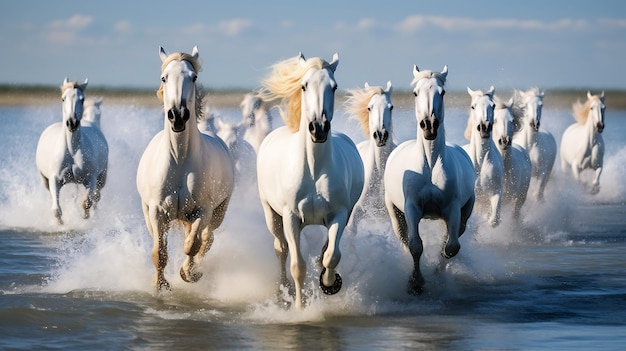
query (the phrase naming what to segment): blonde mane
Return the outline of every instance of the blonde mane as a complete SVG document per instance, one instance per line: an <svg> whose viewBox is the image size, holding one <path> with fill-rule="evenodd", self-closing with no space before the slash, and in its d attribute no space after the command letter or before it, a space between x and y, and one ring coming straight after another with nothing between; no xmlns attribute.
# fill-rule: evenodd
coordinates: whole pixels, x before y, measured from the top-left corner
<svg viewBox="0 0 626 351"><path fill-rule="evenodd" d="M60 86L61 93L63 93L68 89L75 89L73 88L79 89L82 93L83 91L83 87L76 81L72 81L74 82L68 82Z"/></svg>
<svg viewBox="0 0 626 351"><path fill-rule="evenodd" d="M352 89L348 90L349 96L345 103L346 105L346 112L353 118L359 122L366 137L370 136L369 121L369 115L368 104L373 96L385 94L384 88L377 86L369 86L361 89Z"/></svg>
<svg viewBox="0 0 626 351"><path fill-rule="evenodd" d="M572 105L573 115L574 119L580 124L585 124L588 118L590 109L593 102L601 98L597 95L593 95L583 104L578 100Z"/></svg>
<svg viewBox="0 0 626 351"><path fill-rule="evenodd" d="M198 73L202 71L201 63L199 59L195 59L193 56L187 53L175 52L168 55L168 56L163 62L161 66L161 74L170 62L175 61L185 61L189 62L196 73ZM195 91L196 93L195 100L196 98L195 111L197 120L201 120L203 115L204 111L203 107L204 105L203 101L205 96L201 85L196 82L196 87ZM163 101L163 93L164 85L162 81L156 93L157 96L160 101Z"/></svg>
<svg viewBox="0 0 626 351"><path fill-rule="evenodd" d="M430 70L422 70L424 71L419 71L417 75L415 75L411 83L411 85L415 85L421 79L426 78L430 79L431 78L436 78L441 85L444 85L446 81L446 76L438 72L434 72Z"/></svg>
<svg viewBox="0 0 626 351"><path fill-rule="evenodd" d="M324 69L331 66L327 61L317 57L307 59L303 65L299 55L276 63L272 67L272 71L269 76L262 81L264 88L259 91L257 95L262 101L269 102L280 100L280 114L286 126L294 133L298 131L301 117L301 97L302 79L308 70L313 69ZM286 104L286 110L284 109Z"/></svg>

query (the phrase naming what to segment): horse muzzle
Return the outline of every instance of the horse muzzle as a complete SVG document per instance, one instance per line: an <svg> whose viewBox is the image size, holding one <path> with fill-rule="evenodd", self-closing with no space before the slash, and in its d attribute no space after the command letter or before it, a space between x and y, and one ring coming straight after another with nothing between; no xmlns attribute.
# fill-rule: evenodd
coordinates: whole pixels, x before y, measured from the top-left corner
<svg viewBox="0 0 626 351"><path fill-rule="evenodd" d="M512 138L508 136L504 136L498 139L498 146L502 149L507 149L511 146L512 140Z"/></svg>
<svg viewBox="0 0 626 351"><path fill-rule="evenodd" d="M437 131L440 123L438 119L433 119L435 120L431 123L430 119L425 119L421 121L420 121L419 125L421 129L422 129L424 134L424 138L427 140L433 140L437 138Z"/></svg>
<svg viewBox="0 0 626 351"><path fill-rule="evenodd" d="M308 127L311 138L314 143L322 143L326 141L330 130L330 121L325 121L322 123L314 122L310 122Z"/></svg>
<svg viewBox="0 0 626 351"><path fill-rule="evenodd" d="M69 118L66 122L66 125L69 131L71 132L75 132L78 128L80 124L80 123L78 120L78 119L71 117L73 118Z"/></svg>
<svg viewBox="0 0 626 351"><path fill-rule="evenodd" d="M532 127L535 132L538 132L540 127L540 123L538 120L537 122L533 121L531 122L530 123L531 129Z"/></svg>
<svg viewBox="0 0 626 351"><path fill-rule="evenodd" d="M389 135L387 131L385 130L381 130L383 131L376 131L373 133L373 137L376 142L376 146L381 147L385 146Z"/></svg>
<svg viewBox="0 0 626 351"><path fill-rule="evenodd" d="M597 123L595 128L598 133L602 133L604 129L604 123L600 122L601 123Z"/></svg>
<svg viewBox="0 0 626 351"><path fill-rule="evenodd" d="M490 138L490 134L492 130L492 124L490 123L480 123L477 127L478 132L479 132L482 139L486 139Z"/></svg>
<svg viewBox="0 0 626 351"><path fill-rule="evenodd" d="M172 131L177 133L185 131L186 122L190 119L190 113L189 109L183 106L180 109L172 108L167 112L167 117L171 124Z"/></svg>

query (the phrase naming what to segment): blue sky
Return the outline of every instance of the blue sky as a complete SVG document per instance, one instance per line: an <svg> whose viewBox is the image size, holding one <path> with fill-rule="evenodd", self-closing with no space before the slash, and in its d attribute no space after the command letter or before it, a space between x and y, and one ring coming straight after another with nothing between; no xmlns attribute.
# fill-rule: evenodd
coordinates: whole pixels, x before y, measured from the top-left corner
<svg viewBox="0 0 626 351"><path fill-rule="evenodd" d="M441 70L444 65L449 66L448 89L464 90L467 85L476 89L487 89L491 84L500 89L539 87L543 88L626 89L626 1L479 1L402 1L398 0L372 1L240 1L236 0L210 1L43 1L21 0L2 2L0 14L0 49L3 53L0 68L0 84L29 84L60 85L64 77L76 80L89 78L91 86L156 88L159 82L160 64L157 47L161 45L168 51L190 51L194 45L198 45L204 68L199 80L208 88L256 88L272 63L302 53L306 56L318 56L329 59L338 51L340 60L336 75L341 90L361 86L366 81L374 85L383 85L390 79L396 89L409 89L414 63L422 69Z"/></svg>

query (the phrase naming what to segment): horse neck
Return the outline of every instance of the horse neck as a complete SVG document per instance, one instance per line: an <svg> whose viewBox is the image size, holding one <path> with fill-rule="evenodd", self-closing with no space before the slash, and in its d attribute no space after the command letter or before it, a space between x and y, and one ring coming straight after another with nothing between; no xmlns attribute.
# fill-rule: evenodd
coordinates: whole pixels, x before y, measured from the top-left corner
<svg viewBox="0 0 626 351"><path fill-rule="evenodd" d="M374 162L374 166L378 172L383 173L386 165L386 161L393 148L392 143L389 139L385 145L380 147L376 145L376 142L373 137L370 136L369 146L371 150L371 154L373 155Z"/></svg>
<svg viewBox="0 0 626 351"><path fill-rule="evenodd" d="M418 127L418 133L417 140L421 140L421 143L418 143L431 170L433 168L438 159L442 157L445 150L446 143L445 138L445 131L442 123L439 127L438 136L433 140L429 140L425 139L421 133L421 131Z"/></svg>
<svg viewBox="0 0 626 351"><path fill-rule="evenodd" d="M329 131L329 134L326 141L322 143L314 143L308 131L307 121L306 117L302 115L299 129L297 133L299 140L302 145L304 164L307 166L310 173L313 178L317 177L322 169L323 163L318 161L332 158L332 136Z"/></svg>
<svg viewBox="0 0 626 351"><path fill-rule="evenodd" d="M82 137L81 136L82 126L81 128L80 123L77 128L74 132L69 131L65 125L62 125L63 131L63 136L67 149L71 154L75 154L79 149L80 151L81 141Z"/></svg>
<svg viewBox="0 0 626 351"><path fill-rule="evenodd" d="M522 135L522 137L524 145L521 145L527 148L532 145L535 144L536 140L537 131L535 131L533 127L528 123L526 118L524 121L525 122L521 131L519 131L520 135Z"/></svg>
<svg viewBox="0 0 626 351"><path fill-rule="evenodd" d="M478 132L472 131L471 136L470 147L471 159L473 160L475 168L478 168L483 163L485 156L490 149L492 140L491 137L483 139Z"/></svg>
<svg viewBox="0 0 626 351"><path fill-rule="evenodd" d="M591 117L590 115L586 120L585 125L585 129L586 137L587 135L589 141L589 145L593 145L596 142L598 133L596 131L595 127L595 123Z"/></svg>
<svg viewBox="0 0 626 351"><path fill-rule="evenodd" d="M180 132L176 132L172 131L170 123L166 116L164 129L168 140L168 148L172 156L176 161L178 163L185 161L190 153L190 151L200 140L200 133L196 125L194 124L196 119L195 115L192 111L192 115L188 121L184 131Z"/></svg>

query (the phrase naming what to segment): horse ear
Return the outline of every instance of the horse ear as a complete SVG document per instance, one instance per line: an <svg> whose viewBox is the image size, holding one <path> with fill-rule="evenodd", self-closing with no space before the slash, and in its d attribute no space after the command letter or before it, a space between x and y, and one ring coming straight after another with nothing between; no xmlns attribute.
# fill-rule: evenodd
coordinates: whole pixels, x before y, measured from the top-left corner
<svg viewBox="0 0 626 351"><path fill-rule="evenodd" d="M62 85L64 85L68 83L69 83L69 81L67 77L65 77Z"/></svg>
<svg viewBox="0 0 626 351"><path fill-rule="evenodd" d="M335 72L338 65L339 61L338 53L335 53L333 56L332 60L329 65L332 71Z"/></svg>
<svg viewBox="0 0 626 351"><path fill-rule="evenodd" d="M417 65L414 65L413 70L413 74L415 78L419 73L420 71Z"/></svg>
<svg viewBox="0 0 626 351"><path fill-rule="evenodd" d="M368 82L365 82L364 86L365 88L369 88L370 86Z"/></svg>
<svg viewBox="0 0 626 351"><path fill-rule="evenodd" d="M164 62L166 60L168 55L162 46L159 46L159 55L162 62Z"/></svg>
<svg viewBox="0 0 626 351"><path fill-rule="evenodd" d="M605 95L605 94L604 90L603 90L600 95L600 98L603 99L604 99Z"/></svg>
<svg viewBox="0 0 626 351"><path fill-rule="evenodd" d="M192 57L197 60L199 58L199 54L198 47L196 46L194 46L192 50Z"/></svg>
<svg viewBox="0 0 626 351"><path fill-rule="evenodd" d="M588 99L592 99L592 95L591 95L590 91L587 91L587 97Z"/></svg>
<svg viewBox="0 0 626 351"><path fill-rule="evenodd" d="M301 64L304 64L306 60L305 56L301 53L303 52L299 52L298 57Z"/></svg>
<svg viewBox="0 0 626 351"><path fill-rule="evenodd" d="M474 94L474 92L468 85L467 90L468 94L471 96L475 95Z"/></svg>
<svg viewBox="0 0 626 351"><path fill-rule="evenodd" d="M447 77L448 70L448 66L446 65L444 65L443 70L442 69L441 74L445 77Z"/></svg>
<svg viewBox="0 0 626 351"><path fill-rule="evenodd" d="M492 96L492 98L495 91L495 89L493 85L492 85L486 93L486 94Z"/></svg>
<svg viewBox="0 0 626 351"><path fill-rule="evenodd" d="M84 83L80 85L82 90L83 90L87 87L88 83L88 79L85 79Z"/></svg>
<svg viewBox="0 0 626 351"><path fill-rule="evenodd" d="M392 86L392 85L391 81L388 81L387 84L385 92L388 94L391 94L393 89Z"/></svg>
<svg viewBox="0 0 626 351"><path fill-rule="evenodd" d="M101 105L103 101L103 97L99 97L94 101L96 102L94 102L96 106L100 106Z"/></svg>

